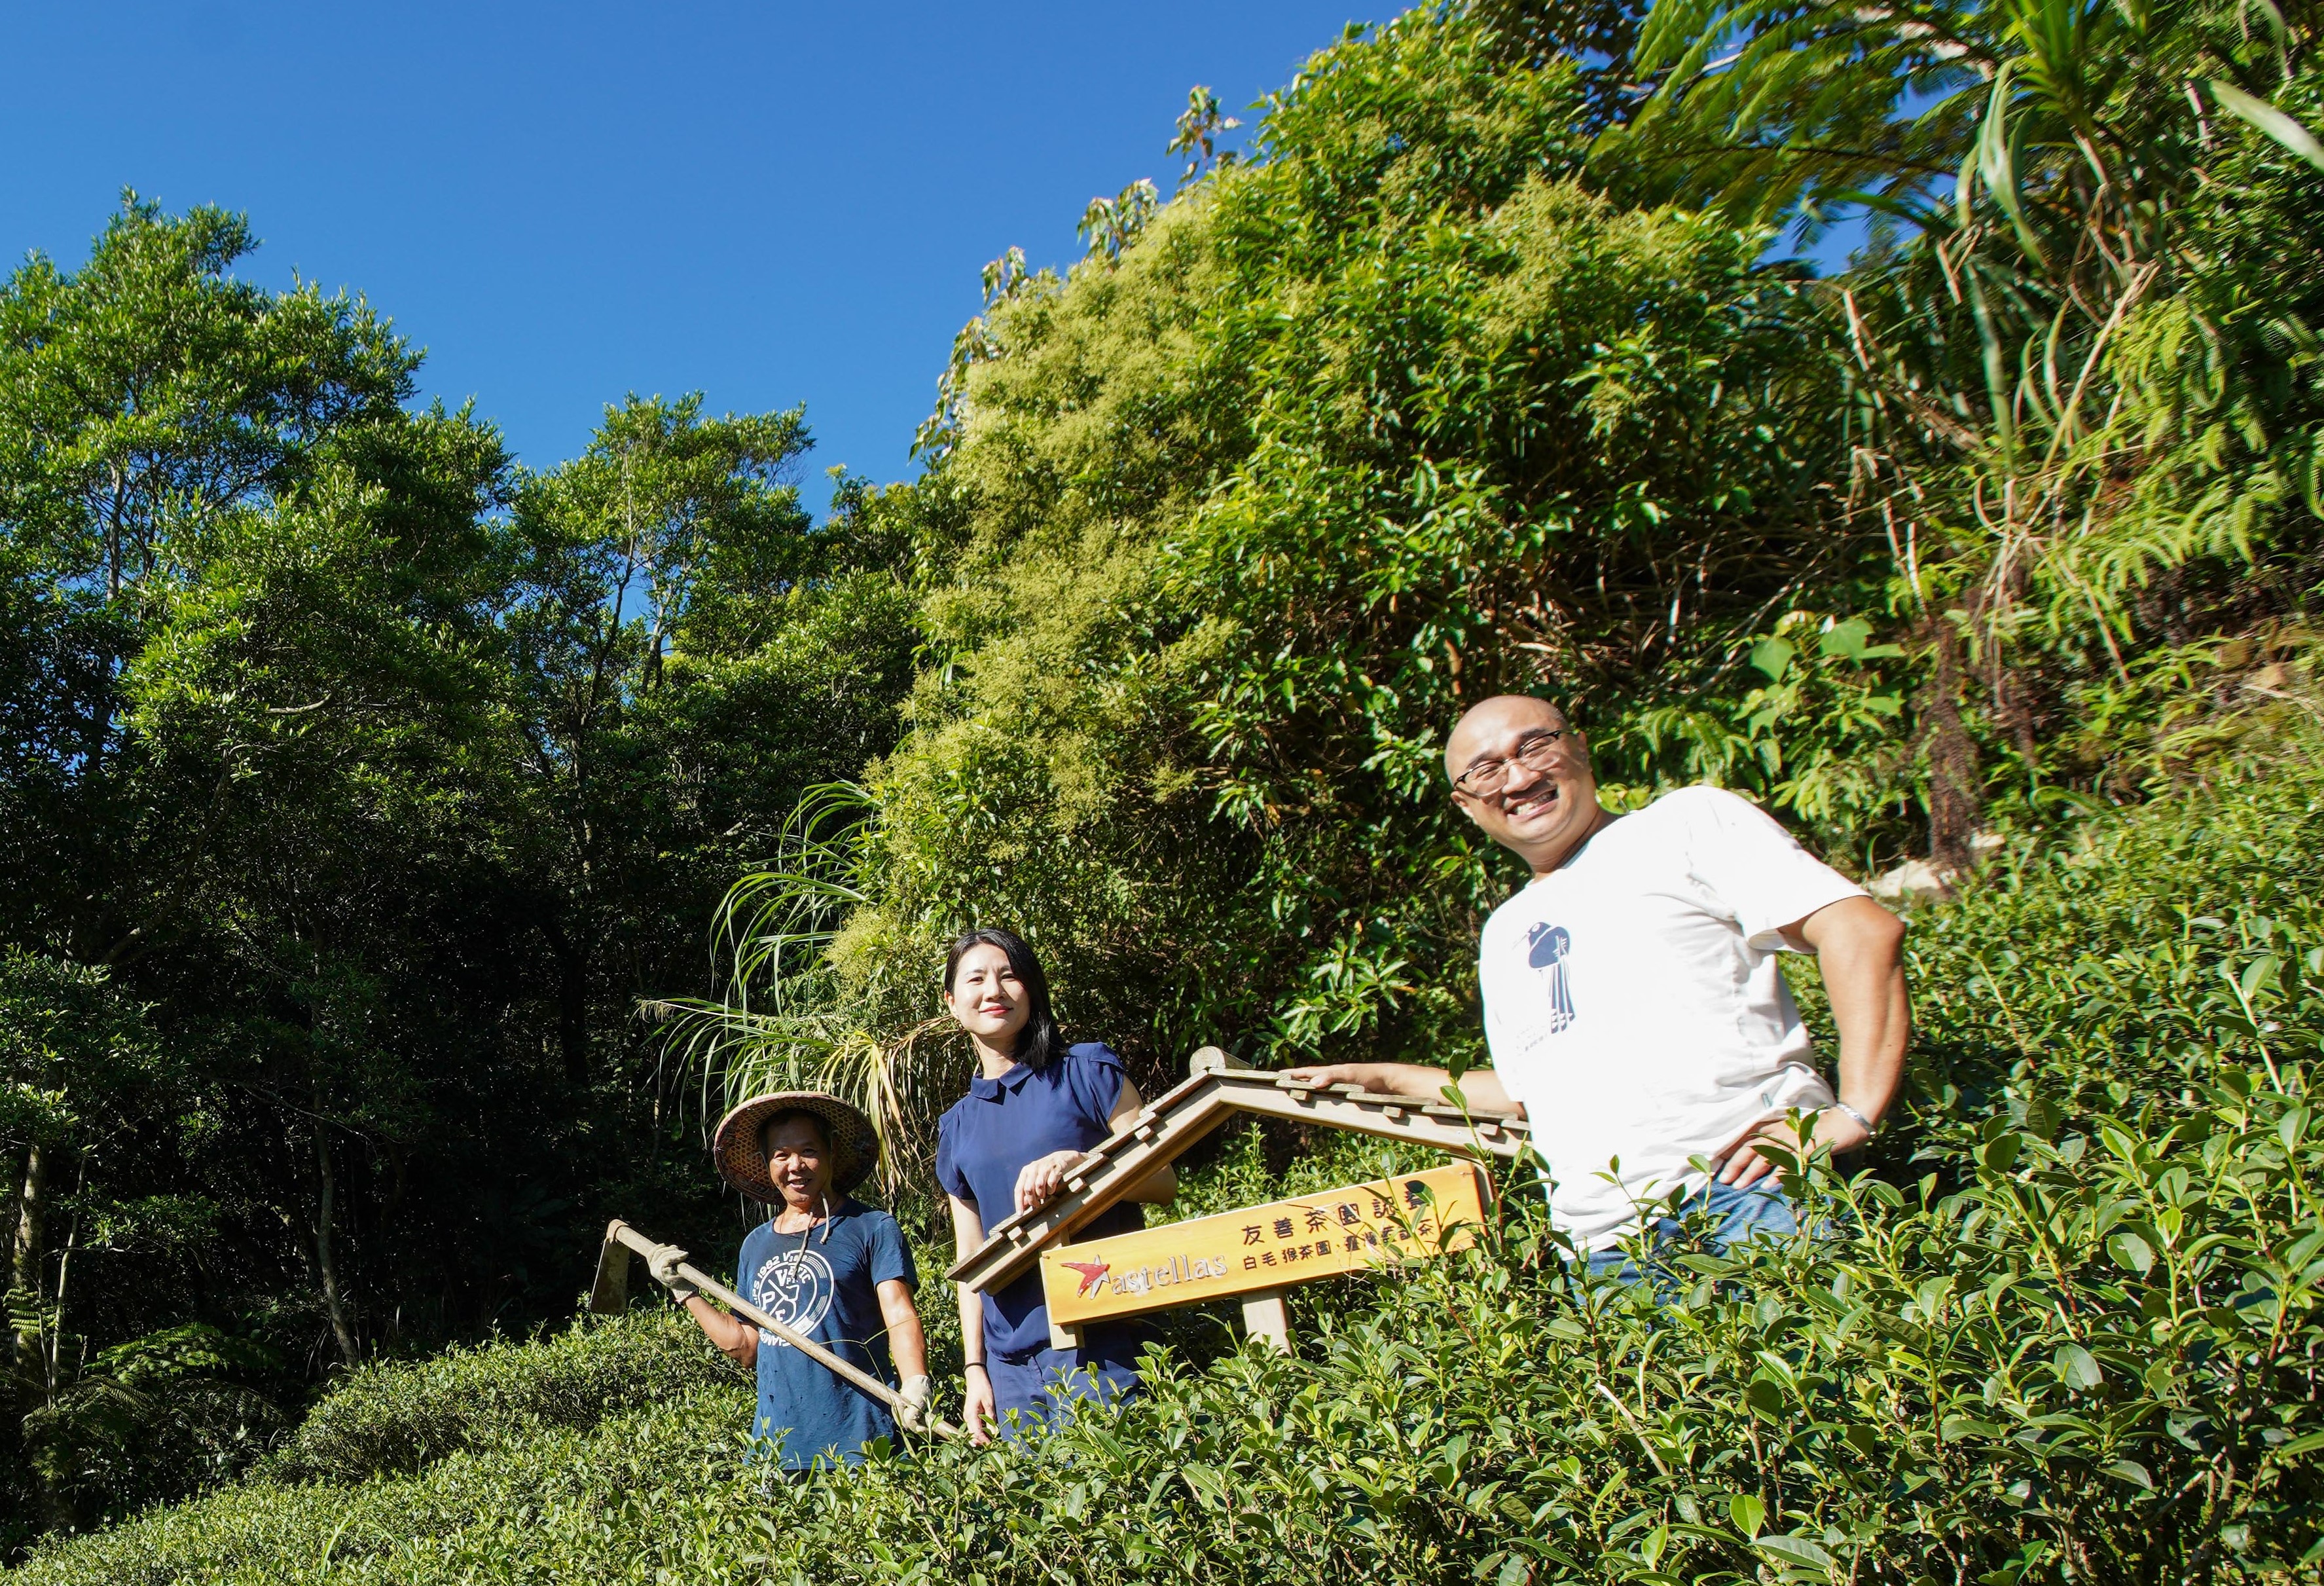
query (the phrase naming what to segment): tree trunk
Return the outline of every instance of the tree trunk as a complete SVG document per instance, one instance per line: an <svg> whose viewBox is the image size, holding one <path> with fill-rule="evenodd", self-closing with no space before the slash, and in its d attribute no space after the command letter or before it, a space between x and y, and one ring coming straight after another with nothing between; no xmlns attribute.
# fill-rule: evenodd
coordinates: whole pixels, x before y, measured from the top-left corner
<svg viewBox="0 0 2324 1586"><path fill-rule="evenodd" d="M335 1173L327 1125L318 1123L316 1134L317 1160L319 1178L318 1210L316 1229L316 1244L321 1288L335 1340L343 1363L352 1368L358 1360L358 1348L345 1310L337 1268L334 1246Z"/></svg>
<svg viewBox="0 0 2324 1586"><path fill-rule="evenodd" d="M59 1389L60 1355L63 1343L71 1258L78 1247L88 1162L86 1154L79 1157L74 1193L74 1213L60 1258L48 1347L45 1357L46 1387L49 1401L54 1403Z"/></svg>
<svg viewBox="0 0 2324 1586"><path fill-rule="evenodd" d="M1941 616L1932 620L1935 670L1924 693L1923 719L1928 723L1930 860L1939 869L1966 874L1974 858L1969 840L1978 829L1982 805L1977 751L1961 713L1960 697L1963 682L1960 635L1953 624Z"/></svg>
<svg viewBox="0 0 2324 1586"><path fill-rule="evenodd" d="M40 1225L49 1204L49 1152L35 1139L23 1162L23 1186L16 1196L16 1238L14 1241L14 1263L8 1266L12 1292L30 1304L30 1328L12 1328L12 1348L16 1353L16 1412L28 1414L48 1398L43 1387L49 1379L49 1356L40 1336ZM42 1481L42 1496L47 1497L47 1481Z"/></svg>
<svg viewBox="0 0 2324 1586"><path fill-rule="evenodd" d="M38 1293L41 1288L40 1259L45 1208L48 1152L37 1139L29 1149L24 1177L18 1200L12 1272L14 1285Z"/></svg>
<svg viewBox="0 0 2324 1586"><path fill-rule="evenodd" d="M23 1154L23 1188L16 1192L16 1202L12 1209L16 1217L16 1233L11 1245L16 1257L9 1266L9 1277L18 1288L40 1288L40 1216L49 1183L49 1158L35 1139L31 1149Z"/></svg>

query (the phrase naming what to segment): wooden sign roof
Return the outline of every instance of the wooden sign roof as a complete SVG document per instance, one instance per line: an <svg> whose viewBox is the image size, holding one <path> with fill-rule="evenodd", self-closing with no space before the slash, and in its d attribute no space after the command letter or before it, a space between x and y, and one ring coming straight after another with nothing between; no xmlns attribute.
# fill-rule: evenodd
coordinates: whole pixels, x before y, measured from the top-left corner
<svg viewBox="0 0 2324 1586"><path fill-rule="evenodd" d="M1116 1134L1091 1149L1051 1202L990 1228L985 1244L951 1268L946 1277L982 1293L999 1289L1035 1266L1044 1247L1059 1242L1119 1201L1157 1167L1167 1164L1240 1113L1279 1118L1425 1145L1467 1156L1514 1157L1530 1138L1524 1121L1509 1115L1370 1092L1348 1085L1322 1088L1294 1084L1283 1073L1243 1068L1218 1049L1206 1047L1194 1054L1189 1078L1147 1106Z"/></svg>

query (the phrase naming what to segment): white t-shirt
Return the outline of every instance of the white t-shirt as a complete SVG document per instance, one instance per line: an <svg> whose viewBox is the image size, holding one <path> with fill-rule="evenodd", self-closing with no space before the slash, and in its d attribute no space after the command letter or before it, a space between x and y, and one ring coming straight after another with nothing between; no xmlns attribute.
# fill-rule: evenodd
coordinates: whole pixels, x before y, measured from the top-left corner
<svg viewBox="0 0 2324 1586"><path fill-rule="evenodd" d="M1498 1077L1526 1112L1534 1141L1550 1168L1553 1220L1585 1248L1605 1248L1636 1226L1635 1203L1706 1185L1689 1158L1717 1155L1762 1118L1831 1104L1833 1093L1808 1062L1812 1043L1778 967L1782 928L1862 890L1807 852L1769 816L1738 795L1707 786L1675 791L1605 827L1554 873L1534 880L1494 912L1481 934L1480 969L1487 1034ZM1606 1176L1618 1158L1618 1184Z"/></svg>

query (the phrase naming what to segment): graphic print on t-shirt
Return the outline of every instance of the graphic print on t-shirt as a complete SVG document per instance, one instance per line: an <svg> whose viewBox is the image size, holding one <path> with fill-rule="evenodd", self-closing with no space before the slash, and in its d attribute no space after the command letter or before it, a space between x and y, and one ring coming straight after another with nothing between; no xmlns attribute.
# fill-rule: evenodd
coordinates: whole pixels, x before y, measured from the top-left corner
<svg viewBox="0 0 2324 1586"><path fill-rule="evenodd" d="M1528 965L1545 973L1549 1007L1545 1031L1550 1034L1558 1034L1572 1025L1576 1017L1569 984L1568 957L1572 936L1565 928L1537 922L1528 932Z"/></svg>
<svg viewBox="0 0 2324 1586"><path fill-rule="evenodd" d="M753 1276L752 1303L797 1333L811 1336L832 1308L836 1287L833 1269L823 1256L813 1249L795 1248L782 1252L764 1262ZM790 1346L761 1330L761 1345Z"/></svg>

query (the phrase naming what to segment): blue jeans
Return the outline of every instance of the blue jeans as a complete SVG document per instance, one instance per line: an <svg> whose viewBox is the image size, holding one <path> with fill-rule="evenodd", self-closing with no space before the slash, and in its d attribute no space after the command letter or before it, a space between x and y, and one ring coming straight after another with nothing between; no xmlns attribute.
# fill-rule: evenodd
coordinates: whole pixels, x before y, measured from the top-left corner
<svg viewBox="0 0 2324 1586"><path fill-rule="evenodd" d="M1113 1405L1136 1390L1139 1381L1138 1367L1129 1361L1099 1359L1091 1350L1066 1350L1048 1347L1023 1360L1011 1360L994 1355L985 1364L994 1394L1001 1436L1020 1443L1029 1435L1071 1420L1077 1402L1087 1400Z"/></svg>
<svg viewBox="0 0 2324 1586"><path fill-rule="evenodd" d="M1788 1237L1800 1233L1794 1206L1778 1186L1765 1179L1748 1188L1739 1188L1714 1181L1682 1204L1676 1214L1655 1218L1648 1232L1649 1244L1659 1247L1683 1235L1685 1218L1705 1212L1717 1220L1710 1239L1719 1254L1758 1236ZM1635 1283L1644 1277L1625 1248L1616 1247L1590 1252L1589 1271L1594 1275L1613 1270L1621 1282ZM1669 1275L1656 1274L1658 1287Z"/></svg>

